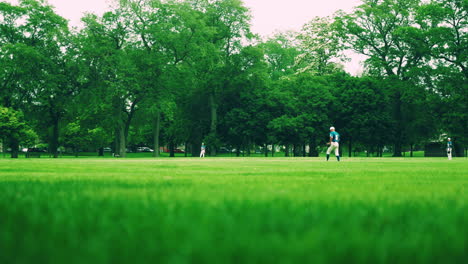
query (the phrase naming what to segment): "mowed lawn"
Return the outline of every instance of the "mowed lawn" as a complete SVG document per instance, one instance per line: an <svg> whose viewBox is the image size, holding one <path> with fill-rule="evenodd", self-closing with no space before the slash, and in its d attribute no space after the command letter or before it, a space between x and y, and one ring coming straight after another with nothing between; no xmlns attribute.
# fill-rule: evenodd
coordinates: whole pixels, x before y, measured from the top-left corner
<svg viewBox="0 0 468 264"><path fill-rule="evenodd" d="M325 162L322 158L242 158L112 159L78 158L0 160L0 263L468 263L468 159L459 158L449 162L443 158L359 158Z"/></svg>

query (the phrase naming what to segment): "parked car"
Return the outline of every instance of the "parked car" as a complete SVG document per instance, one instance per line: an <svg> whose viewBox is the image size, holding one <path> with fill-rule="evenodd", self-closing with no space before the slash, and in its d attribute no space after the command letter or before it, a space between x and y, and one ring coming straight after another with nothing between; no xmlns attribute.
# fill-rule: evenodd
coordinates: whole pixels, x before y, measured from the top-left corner
<svg viewBox="0 0 468 264"><path fill-rule="evenodd" d="M237 148L236 150L235 148L230 151L233 153L237 153ZM243 150L240 150L239 153L243 153Z"/></svg>
<svg viewBox="0 0 468 264"><path fill-rule="evenodd" d="M44 153L48 151L45 150L40 148L28 148L27 151L28 152L40 153Z"/></svg>
<svg viewBox="0 0 468 264"><path fill-rule="evenodd" d="M137 150L137 152L154 152L154 150L148 147L138 147Z"/></svg>
<svg viewBox="0 0 468 264"><path fill-rule="evenodd" d="M40 158L43 152L44 153L48 151L38 148L28 148L26 154L25 152L26 158L31 158L33 157Z"/></svg>
<svg viewBox="0 0 468 264"><path fill-rule="evenodd" d="M103 150L105 152L112 152L112 149L109 147L104 147Z"/></svg>
<svg viewBox="0 0 468 264"><path fill-rule="evenodd" d="M185 151L180 149L174 149L174 153L185 153Z"/></svg>
<svg viewBox="0 0 468 264"><path fill-rule="evenodd" d="M224 147L220 147L222 148L219 148L218 153L221 153L219 154L224 153L231 153L231 152L228 148Z"/></svg>

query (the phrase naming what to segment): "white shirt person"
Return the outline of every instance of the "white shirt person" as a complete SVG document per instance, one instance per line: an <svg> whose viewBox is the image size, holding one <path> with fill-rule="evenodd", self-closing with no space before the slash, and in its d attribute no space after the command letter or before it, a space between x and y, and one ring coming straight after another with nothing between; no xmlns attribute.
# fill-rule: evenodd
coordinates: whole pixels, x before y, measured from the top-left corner
<svg viewBox="0 0 468 264"><path fill-rule="evenodd" d="M200 155L200 158L205 157L205 155L206 147L204 143L202 143Z"/></svg>
<svg viewBox="0 0 468 264"><path fill-rule="evenodd" d="M327 161L329 160L330 154L332 151L335 151L335 155L337 159L337 161L340 161L339 148L339 146L340 136L338 132L336 132L334 127L330 127L330 135L329 133L330 141L326 144L329 145L330 145L326 152L327 156L326 157Z"/></svg>

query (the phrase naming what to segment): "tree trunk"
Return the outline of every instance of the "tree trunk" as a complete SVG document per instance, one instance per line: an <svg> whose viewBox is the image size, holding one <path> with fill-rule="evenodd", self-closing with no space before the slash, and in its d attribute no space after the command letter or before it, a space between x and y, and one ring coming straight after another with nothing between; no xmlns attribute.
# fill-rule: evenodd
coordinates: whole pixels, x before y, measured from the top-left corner
<svg viewBox="0 0 468 264"><path fill-rule="evenodd" d="M1 149L4 159L6 157L5 144L5 139L3 138L2 140Z"/></svg>
<svg viewBox="0 0 468 264"><path fill-rule="evenodd" d="M10 141L11 154L11 158L18 158L19 156L19 143L17 139L13 138L11 138Z"/></svg>
<svg viewBox="0 0 468 264"><path fill-rule="evenodd" d="M285 146L285 157L289 157L290 155L289 150L289 146L287 143Z"/></svg>
<svg viewBox="0 0 468 264"><path fill-rule="evenodd" d="M273 143L272 146L271 156L274 157L275 151L275 146Z"/></svg>
<svg viewBox="0 0 468 264"><path fill-rule="evenodd" d="M319 153L317 149L316 142L316 138L314 135L311 140L309 144L309 157L318 157L319 155Z"/></svg>
<svg viewBox="0 0 468 264"><path fill-rule="evenodd" d="M153 157L159 157L160 155L159 151L160 147L160 143L159 139L160 135L160 111L158 110L156 114L156 118L154 119L153 130L153 135L154 139L153 144L154 142L153 149L154 147Z"/></svg>
<svg viewBox="0 0 468 264"><path fill-rule="evenodd" d="M215 98L214 92L211 92L209 98L210 103L211 119L210 130L210 134L213 139L216 139L217 135L217 109L218 107L216 103ZM216 156L216 146L211 146L210 151L211 156Z"/></svg>
<svg viewBox="0 0 468 264"><path fill-rule="evenodd" d="M264 152L265 157L268 157L268 145L266 144L264 144L264 150L265 154Z"/></svg>
<svg viewBox="0 0 468 264"><path fill-rule="evenodd" d="M303 147L302 150L303 153L302 154L303 157L306 157L306 144L304 143L302 147Z"/></svg>
<svg viewBox="0 0 468 264"><path fill-rule="evenodd" d="M114 157L124 157L126 149L125 148L125 141L124 124L122 116L123 114L123 110L122 101L119 96L114 96L112 100L112 106L115 112L114 113L115 122L114 133Z"/></svg>
<svg viewBox="0 0 468 264"><path fill-rule="evenodd" d="M115 127L114 132L114 139L113 146L114 144L113 150L113 154L115 158L116 155L120 156L120 142L119 131L120 131L118 127Z"/></svg>
<svg viewBox="0 0 468 264"><path fill-rule="evenodd" d="M402 155L402 141L403 136L402 133L403 129L401 107L402 102L401 101L401 93L397 92L396 104L395 113L395 118L397 123L396 128L396 132L394 146L394 152L393 156L396 157L401 157Z"/></svg>
<svg viewBox="0 0 468 264"><path fill-rule="evenodd" d="M401 142L397 141L394 146L394 152L393 157L402 157L402 146Z"/></svg>
<svg viewBox="0 0 468 264"><path fill-rule="evenodd" d="M52 118L52 132L50 140L50 152L53 156L53 158L58 158L59 137L59 118L56 113Z"/></svg>
<svg viewBox="0 0 468 264"><path fill-rule="evenodd" d="M101 146L98 150L98 156L102 157L103 155L104 157L104 148L102 147Z"/></svg>
<svg viewBox="0 0 468 264"><path fill-rule="evenodd" d="M349 148L348 151L348 157L351 157L352 155L352 139L351 138L349 139L348 148Z"/></svg>
<svg viewBox="0 0 468 264"><path fill-rule="evenodd" d="M410 157L413 157L413 144L410 144Z"/></svg>
<svg viewBox="0 0 468 264"><path fill-rule="evenodd" d="M175 157L174 148L175 144L171 141L169 144L170 152L170 157Z"/></svg>
<svg viewBox="0 0 468 264"><path fill-rule="evenodd" d="M192 146L191 149L192 157L198 157L200 156L201 148L201 146L200 148L202 142L195 142L197 143L192 143L191 146Z"/></svg>
<svg viewBox="0 0 468 264"><path fill-rule="evenodd" d="M184 157L187 157L188 155L188 142L185 142L184 147Z"/></svg>
<svg viewBox="0 0 468 264"><path fill-rule="evenodd" d="M120 133L118 134L119 140L119 149L118 153L120 157L126 157L126 144L125 129L124 125L121 125L118 131Z"/></svg>

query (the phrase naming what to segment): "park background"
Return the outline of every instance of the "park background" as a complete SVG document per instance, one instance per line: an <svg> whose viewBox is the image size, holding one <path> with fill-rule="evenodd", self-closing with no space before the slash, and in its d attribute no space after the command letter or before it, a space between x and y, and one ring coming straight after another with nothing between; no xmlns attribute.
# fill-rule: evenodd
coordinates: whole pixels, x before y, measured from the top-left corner
<svg viewBox="0 0 468 264"><path fill-rule="evenodd" d="M0 1L0 137L5 151L0 157L0 263L400 263L466 263L468 258L468 159L459 157L467 147L467 0L366 0L354 9L314 18L297 31L281 31L267 37L256 36L248 6L237 0L118 1L106 12L83 15L83 23L76 28L42 0ZM323 155L330 125L336 126L342 137L343 162L325 161ZM346 65L351 53L363 57L363 70L350 74ZM447 136L454 140L457 157L448 161L445 151ZM210 151L208 158L194 158L204 142ZM424 146L431 146L440 157L425 157Z"/></svg>
<svg viewBox="0 0 468 264"><path fill-rule="evenodd" d="M333 125L342 136L342 148L347 155L400 156L423 150L430 143L443 155L446 138L450 137L454 140L456 156L463 156L467 148L467 1L454 0L420 1L416 0L366 1L347 12L338 11L332 15L313 18L297 31L281 31L264 38L252 33L251 11L240 0L218 1L114 1L108 12L83 14L81 27L72 26L45 1L25 0L15 4L0 2L0 90L0 132L5 152L16 158L21 151L48 152L51 157L83 152L103 155L107 151L118 157L125 157L127 153L151 149L154 157L160 156L160 149L167 151L171 157L182 150L190 156L198 156L201 144L206 143L210 157L227 152L240 156L259 152L268 157L276 148L286 156L319 156L328 140L328 128ZM345 71L350 52L364 57L362 72L353 76Z"/></svg>

